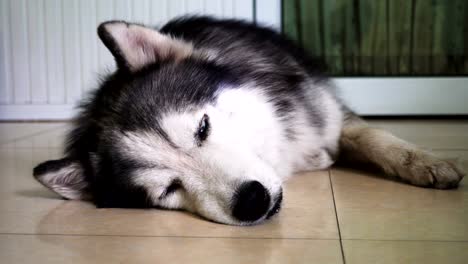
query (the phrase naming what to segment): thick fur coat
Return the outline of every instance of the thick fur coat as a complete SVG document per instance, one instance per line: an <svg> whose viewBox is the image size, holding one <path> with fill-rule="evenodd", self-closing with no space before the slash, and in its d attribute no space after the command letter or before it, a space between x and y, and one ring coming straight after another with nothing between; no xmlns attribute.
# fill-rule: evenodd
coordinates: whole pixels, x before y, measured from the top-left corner
<svg viewBox="0 0 468 264"><path fill-rule="evenodd" d="M334 93L333 83L325 77L324 66L317 60L312 58L286 38L271 30L236 20L219 20L207 17L186 17L171 21L158 31L141 25L118 21L104 22L98 29L99 36L115 58L118 69L104 80L100 88L81 104L81 110L69 135L64 159L48 161L35 168L34 175L41 183L68 199L89 199L99 207L156 207L187 210L217 222L239 225L259 223L278 212L282 201L282 183L297 171L326 169L339 157L357 163L371 163L390 175L398 176L405 181L425 187L446 188L455 187L464 175L452 164L438 159L431 154L380 130L371 128L343 105Z"/></svg>

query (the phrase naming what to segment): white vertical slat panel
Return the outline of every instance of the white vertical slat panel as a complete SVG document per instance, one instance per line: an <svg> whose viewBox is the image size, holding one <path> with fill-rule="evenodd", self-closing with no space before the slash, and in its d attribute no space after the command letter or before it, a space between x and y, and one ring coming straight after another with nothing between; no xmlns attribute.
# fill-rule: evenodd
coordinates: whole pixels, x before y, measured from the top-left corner
<svg viewBox="0 0 468 264"><path fill-rule="evenodd" d="M98 40L96 30L96 15L95 0L79 0L79 14L80 36L80 48L81 76L82 80L81 93L84 94L84 92L90 89L95 88L97 81L98 64L97 63L97 54Z"/></svg>
<svg viewBox="0 0 468 264"><path fill-rule="evenodd" d="M168 1L168 13L169 19L173 18L185 13L186 11L185 7L186 9L185 1L182 0L178 1Z"/></svg>
<svg viewBox="0 0 468 264"><path fill-rule="evenodd" d="M113 0L97 0L96 3L96 12L97 18L95 27L103 22L114 19L114 15ZM101 41L99 41L98 48L98 58L99 72L107 72L111 71L114 67L114 62L113 58L111 54L104 45ZM97 42L98 40L96 34L94 38Z"/></svg>
<svg viewBox="0 0 468 264"><path fill-rule="evenodd" d="M207 14L219 17L233 17L253 19L252 0L80 0L0 0L0 37L0 119L57 119L70 118L72 106L83 96L83 92L96 87L99 75L116 67L110 53L97 37L96 29L100 22L113 19L139 22L160 27L172 18L185 14Z"/></svg>
<svg viewBox="0 0 468 264"><path fill-rule="evenodd" d="M205 6L204 11L208 14L213 15L217 17L222 17L223 13L223 2L231 2L229 1L210 0L205 0Z"/></svg>
<svg viewBox="0 0 468 264"><path fill-rule="evenodd" d="M38 0L36 1L28 1L27 15L28 19L29 45L28 49L30 53L29 58L30 83L31 89L31 100L33 104L42 103L47 103L47 83L46 81L47 69L45 53L45 38L44 33L45 27L44 18L44 6L45 4L43 0Z"/></svg>
<svg viewBox="0 0 468 264"><path fill-rule="evenodd" d="M275 29L279 31L281 30L281 20L282 0L256 0L255 22L260 25L268 26Z"/></svg>
<svg viewBox="0 0 468 264"><path fill-rule="evenodd" d="M136 0L138 1L133 0L132 3L133 18L133 22L145 24L149 23L150 19L150 5L149 0Z"/></svg>
<svg viewBox="0 0 468 264"><path fill-rule="evenodd" d="M80 68L81 61L80 52L81 48L80 41L79 8L79 1L63 1L63 24L65 25L64 30L64 71L66 83L65 87L66 91L66 103L74 103L81 98L81 88L82 84L81 79L81 66Z"/></svg>
<svg viewBox="0 0 468 264"><path fill-rule="evenodd" d="M45 5L45 20L46 26L45 30L46 50L47 76L48 99L48 103L53 104L63 104L65 101L65 87L64 72L63 68L64 64L63 57L63 31L62 8L62 0L46 0Z"/></svg>
<svg viewBox="0 0 468 264"><path fill-rule="evenodd" d="M11 38L12 72L14 80L13 85L14 92L13 93L15 103L30 103L31 98L29 72L29 59L27 23L26 0L17 0L11 2L10 8L10 12L15 15L10 17Z"/></svg>
<svg viewBox="0 0 468 264"><path fill-rule="evenodd" d="M112 19L118 20L131 21L132 19L132 7L133 3L131 1L125 0L115 0L114 3L114 18Z"/></svg>
<svg viewBox="0 0 468 264"><path fill-rule="evenodd" d="M234 0L224 0L222 6L222 17L227 18L229 18L233 16L234 6Z"/></svg>
<svg viewBox="0 0 468 264"><path fill-rule="evenodd" d="M186 6L187 12L188 14L195 15L200 15L204 13L204 0L187 0Z"/></svg>
<svg viewBox="0 0 468 264"><path fill-rule="evenodd" d="M0 104L8 104L12 102L12 85L11 60L11 48L10 39L11 39L9 18L10 10L9 6L10 0L0 0L0 13L1 17L0 34Z"/></svg>
<svg viewBox="0 0 468 264"><path fill-rule="evenodd" d="M150 24L159 28L169 19L168 10L168 1L171 1L169 0L155 0L150 2L151 17L150 18Z"/></svg>
<svg viewBox="0 0 468 264"><path fill-rule="evenodd" d="M254 12L253 7L253 1L251 0L233 0L234 2L233 13L233 17L250 21L252 21L254 16L253 15Z"/></svg>

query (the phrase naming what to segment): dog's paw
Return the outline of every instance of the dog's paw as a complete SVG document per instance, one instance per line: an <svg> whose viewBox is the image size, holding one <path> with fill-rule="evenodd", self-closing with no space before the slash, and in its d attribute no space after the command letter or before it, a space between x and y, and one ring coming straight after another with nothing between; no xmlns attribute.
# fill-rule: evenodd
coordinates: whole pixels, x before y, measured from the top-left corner
<svg viewBox="0 0 468 264"><path fill-rule="evenodd" d="M456 188L465 175L454 163L439 159L429 154L424 153L424 154L415 155L411 162L404 164L398 171L401 177L406 180L415 185L440 189L447 189Z"/></svg>

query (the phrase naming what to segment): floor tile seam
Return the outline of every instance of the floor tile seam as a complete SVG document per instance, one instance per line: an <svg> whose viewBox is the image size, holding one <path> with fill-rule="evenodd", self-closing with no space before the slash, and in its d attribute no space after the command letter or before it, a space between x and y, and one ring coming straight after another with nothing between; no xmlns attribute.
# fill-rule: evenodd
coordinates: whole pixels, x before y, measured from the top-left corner
<svg viewBox="0 0 468 264"><path fill-rule="evenodd" d="M430 150L435 151L468 151L468 148L430 148Z"/></svg>
<svg viewBox="0 0 468 264"><path fill-rule="evenodd" d="M449 240L431 239L427 239L429 240L423 239L381 239L363 238L343 238L340 240L345 241L361 241L380 242L438 242L457 243L468 243L468 239L466 240Z"/></svg>
<svg viewBox="0 0 468 264"><path fill-rule="evenodd" d="M347 263L346 262L342 240L340 225L338 216L338 212L336 204L335 196L332 179L331 173L331 169L329 169L328 172L330 187L332 195L333 202L335 215L336 223L337 226L340 243L340 248L342 260L343 264Z"/></svg>
<svg viewBox="0 0 468 264"><path fill-rule="evenodd" d="M468 240L440 240L434 239L383 239L361 238L346 238L338 239L316 238L282 237L243 237L201 236L174 236L152 235L125 235L103 234L76 234L54 233L22 233L14 232L10 233L6 232L1 232L0 236L5 236L9 235L18 236L52 236L75 237L115 237L156 238L177 238L198 239L196 238L205 239L236 239L243 240L241 239L252 240L299 240L322 241L360 241L383 242L436 242L459 243L468 243Z"/></svg>
<svg viewBox="0 0 468 264"><path fill-rule="evenodd" d="M34 146L29 147L25 147L9 146L8 145L4 146L0 145L0 150L10 150L14 149L21 150L31 150L35 149L36 150L40 150L53 149L62 150L63 148L62 146L58 147L53 146L51 147L45 147L47 146L41 147L32 147ZM10 143L5 143L8 144L12 144Z"/></svg>
<svg viewBox="0 0 468 264"><path fill-rule="evenodd" d="M49 132L55 129L60 129L66 126L65 123L63 126L59 126L54 128L51 128L39 131L32 134L27 135L17 138L5 141L6 142L0 142L0 147L3 145L10 144L16 141L28 139L27 138L38 136Z"/></svg>
<svg viewBox="0 0 468 264"><path fill-rule="evenodd" d="M77 234L55 233L34 233L4 232L0 232L0 236L5 236L9 235L16 236L52 236L75 237L106 237L139 238L174 238L197 239L234 239L243 240L241 239L250 240L295 240L302 241L300 240L309 241L337 241L341 240L337 238L324 238L290 237L234 237L212 236L181 236L173 235L175 236L167 235L133 235L111 234Z"/></svg>

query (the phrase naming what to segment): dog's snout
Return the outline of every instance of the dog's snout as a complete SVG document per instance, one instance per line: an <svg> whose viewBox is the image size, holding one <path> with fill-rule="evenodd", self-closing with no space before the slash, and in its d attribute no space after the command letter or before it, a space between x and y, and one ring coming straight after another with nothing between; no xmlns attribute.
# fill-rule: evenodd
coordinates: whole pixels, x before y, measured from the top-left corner
<svg viewBox="0 0 468 264"><path fill-rule="evenodd" d="M251 181L242 184L238 189L234 197L233 202L233 211L232 213L235 218L241 221L254 221L259 219L266 214L269 208L271 199L270 195L268 191L260 182L256 181Z"/></svg>

